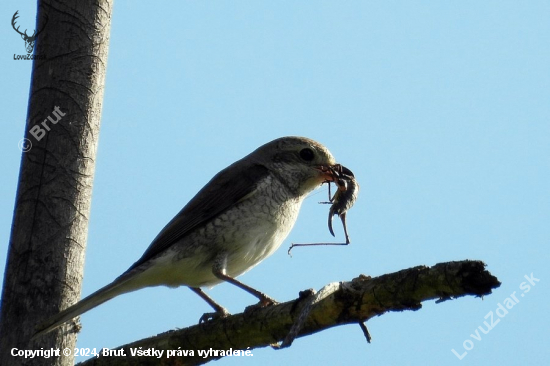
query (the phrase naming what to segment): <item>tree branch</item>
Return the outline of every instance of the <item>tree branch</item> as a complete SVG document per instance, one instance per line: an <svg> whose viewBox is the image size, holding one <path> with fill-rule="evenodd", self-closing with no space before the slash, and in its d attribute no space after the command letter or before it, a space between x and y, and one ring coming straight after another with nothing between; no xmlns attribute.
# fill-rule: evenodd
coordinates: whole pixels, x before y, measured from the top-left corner
<svg viewBox="0 0 550 366"><path fill-rule="evenodd" d="M118 365L195 365L204 363L224 356L211 354L206 357L199 355L198 350L243 350L271 346L278 342L285 341L281 346L289 346L295 336L301 337L332 327L346 324L361 323L373 317L391 311L416 310L421 309L421 301L438 299L437 303L454 298L470 295L481 297L490 294L491 290L500 286L498 279L485 270L485 264L480 261L462 261L441 263L431 267L419 266L372 278L362 275L350 281L329 284L315 294L313 290L303 291L298 299L264 308L250 307L240 314L175 331L170 331L120 347L127 357L102 357L91 359L79 365L83 366ZM144 350L151 349L164 350L162 358L132 356L131 348ZM177 352L174 356L167 358L167 351ZM187 357L180 356L184 350L188 352Z"/></svg>

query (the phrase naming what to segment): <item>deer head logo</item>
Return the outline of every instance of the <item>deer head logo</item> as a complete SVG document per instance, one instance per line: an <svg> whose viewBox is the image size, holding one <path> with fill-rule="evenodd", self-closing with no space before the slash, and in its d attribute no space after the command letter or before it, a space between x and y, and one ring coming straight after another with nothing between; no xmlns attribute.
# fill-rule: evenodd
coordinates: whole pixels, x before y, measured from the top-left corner
<svg viewBox="0 0 550 366"><path fill-rule="evenodd" d="M16 11L12 19L12 26L16 32L20 34L22 38L25 42L25 46L27 51L29 54L33 51L35 43L36 37L42 32L46 25L48 21L46 18L46 22L43 27L40 31L36 32L36 29L34 32L31 36L27 35L26 31L23 33L19 31L19 25L16 29L16 20L19 16L18 15L18 11Z"/></svg>

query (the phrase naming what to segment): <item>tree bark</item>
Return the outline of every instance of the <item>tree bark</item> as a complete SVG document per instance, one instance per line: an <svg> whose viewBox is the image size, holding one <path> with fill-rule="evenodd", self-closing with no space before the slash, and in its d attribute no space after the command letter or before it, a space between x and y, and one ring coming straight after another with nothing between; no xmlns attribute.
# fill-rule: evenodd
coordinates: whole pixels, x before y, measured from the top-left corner
<svg viewBox="0 0 550 366"><path fill-rule="evenodd" d="M61 357L46 359L42 357L28 358L12 356L12 349L29 350L75 348L76 333L63 334L63 327L34 341L29 341L38 322L78 301L80 295L94 172L104 88L112 6L112 0L52 1L38 1L37 24L36 29L45 29L39 34L35 47L35 55L43 55L44 59L34 58L24 146L21 163L7 263L2 294L0 321L0 365L73 365L73 357Z"/></svg>
<svg viewBox="0 0 550 366"><path fill-rule="evenodd" d="M485 270L483 261L465 261L441 263L432 267L420 266L373 278L362 275L348 282L331 283L316 293L311 290L301 292L299 298L288 302L262 308L251 307L240 314L175 331L171 331L122 346L113 351L113 355L96 357L79 364L83 366L170 365L199 365L225 356L211 354L206 357L199 354L198 350L251 350L255 348L271 346L275 348L290 346L294 338L309 335L336 326L348 324L360 324L369 341L368 331L363 325L364 321L391 311L420 310L422 301L435 299L439 302L468 295L481 296L490 294L491 290L500 286L498 279ZM132 349L150 350L153 349L164 352L160 359L152 356L132 356ZM167 351L176 351L172 357L167 358ZM278 342L284 342L279 346L273 345ZM183 351L187 351L187 356L182 356Z"/></svg>

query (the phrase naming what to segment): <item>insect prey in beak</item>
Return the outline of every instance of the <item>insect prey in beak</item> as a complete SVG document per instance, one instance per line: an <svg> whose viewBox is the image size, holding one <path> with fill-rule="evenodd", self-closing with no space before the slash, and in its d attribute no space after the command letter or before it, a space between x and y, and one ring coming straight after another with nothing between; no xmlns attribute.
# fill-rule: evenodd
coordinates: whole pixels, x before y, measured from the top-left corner
<svg viewBox="0 0 550 366"><path fill-rule="evenodd" d="M329 232L334 236L335 236L332 225L333 216L338 215L342 222L345 235L345 243L314 243L292 244L288 251L289 256L293 247L298 246L336 245L347 245L351 242L348 234L346 222L346 213L354 204L357 198L359 190L359 185L356 180L353 173L347 168L339 164L337 164L329 168L333 179L325 181L329 186L329 202L321 202L319 203L331 204L328 217L328 224ZM335 184L337 189L335 194L331 198L331 183Z"/></svg>

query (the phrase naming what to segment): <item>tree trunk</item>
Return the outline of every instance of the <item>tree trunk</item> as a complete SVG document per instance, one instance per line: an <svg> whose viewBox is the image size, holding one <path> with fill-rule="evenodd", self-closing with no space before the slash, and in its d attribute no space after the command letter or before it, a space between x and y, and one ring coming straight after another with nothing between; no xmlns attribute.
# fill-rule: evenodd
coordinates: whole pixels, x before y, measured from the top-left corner
<svg viewBox="0 0 550 366"><path fill-rule="evenodd" d="M30 342L36 323L78 301L80 294L94 171L104 88L112 6L112 0L85 1L38 1L37 29L43 29L36 42L35 55L44 55L44 59L34 58L24 148L22 158L2 296L0 319L0 365L73 365L73 357L31 358L12 356L13 349L29 350L74 348L76 341L75 324L64 327L34 341Z"/></svg>

